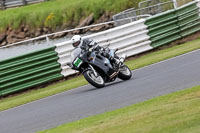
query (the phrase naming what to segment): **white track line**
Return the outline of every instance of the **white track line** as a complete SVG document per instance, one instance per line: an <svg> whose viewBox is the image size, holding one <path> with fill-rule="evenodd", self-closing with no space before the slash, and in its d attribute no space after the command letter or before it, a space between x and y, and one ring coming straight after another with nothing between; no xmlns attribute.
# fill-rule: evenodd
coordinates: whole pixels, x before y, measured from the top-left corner
<svg viewBox="0 0 200 133"><path fill-rule="evenodd" d="M192 51L184 54L173 57L159 62L145 66L134 70L132 72L140 70L146 68L156 65L166 62L170 60L174 60L174 59L188 55L196 52L200 51L200 49L198 49L193 51Z"/></svg>

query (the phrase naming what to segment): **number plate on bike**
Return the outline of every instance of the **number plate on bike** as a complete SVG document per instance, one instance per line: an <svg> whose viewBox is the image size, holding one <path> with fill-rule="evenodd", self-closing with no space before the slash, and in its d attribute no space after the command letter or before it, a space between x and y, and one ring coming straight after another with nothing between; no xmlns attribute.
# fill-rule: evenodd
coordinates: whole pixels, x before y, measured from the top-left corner
<svg viewBox="0 0 200 133"><path fill-rule="evenodd" d="M78 58L74 61L74 65L77 67L78 67L84 62L79 58Z"/></svg>

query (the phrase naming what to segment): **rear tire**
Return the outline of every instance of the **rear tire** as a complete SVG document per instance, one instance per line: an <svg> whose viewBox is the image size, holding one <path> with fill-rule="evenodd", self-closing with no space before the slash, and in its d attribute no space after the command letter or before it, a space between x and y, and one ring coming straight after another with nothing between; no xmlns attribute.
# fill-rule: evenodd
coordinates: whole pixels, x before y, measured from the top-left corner
<svg viewBox="0 0 200 133"><path fill-rule="evenodd" d="M89 69L90 70L85 71L83 74L86 80L92 85L97 88L101 88L105 86L105 82L101 75L97 73L98 77L95 77L94 72L93 71Z"/></svg>
<svg viewBox="0 0 200 133"><path fill-rule="evenodd" d="M122 79L123 80L128 80L132 77L132 73L130 69L129 70L128 66L124 65L125 66L121 66L123 67L119 69L122 69L119 71L118 78Z"/></svg>

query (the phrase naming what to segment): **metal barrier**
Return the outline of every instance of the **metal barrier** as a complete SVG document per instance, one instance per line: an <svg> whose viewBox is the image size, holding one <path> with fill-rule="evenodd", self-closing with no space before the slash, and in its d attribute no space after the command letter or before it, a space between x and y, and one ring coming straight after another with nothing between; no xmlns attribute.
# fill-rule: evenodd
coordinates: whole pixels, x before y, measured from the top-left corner
<svg viewBox="0 0 200 133"><path fill-rule="evenodd" d="M152 17L148 18L145 24L148 25L149 32L148 34L151 38L152 42L151 46L153 47L157 47L161 46L178 39L182 37L179 35L180 29L179 31L179 26L177 25L178 21L176 14L176 10L172 9L174 10L168 11L166 12Z"/></svg>
<svg viewBox="0 0 200 133"><path fill-rule="evenodd" d="M197 2L192 2L176 9L171 10L155 16L148 18L145 24L149 26L148 27L149 33L148 34L151 38L152 43L151 46L154 47L158 47L169 43L173 41L181 38L191 34L195 32L200 30L199 11L199 7L197 7Z"/></svg>
<svg viewBox="0 0 200 133"><path fill-rule="evenodd" d="M144 18L152 16L166 11L174 8L173 5L173 1L168 1L162 2L159 0L148 0L139 3L139 9L135 10L132 8L119 13L113 16L113 20L115 21L115 26L119 26L125 24L138 20L142 18Z"/></svg>
<svg viewBox="0 0 200 133"><path fill-rule="evenodd" d="M24 6L30 4L42 2L47 1L49 0L1 0L0 3L0 5L1 9L12 8L10 7Z"/></svg>
<svg viewBox="0 0 200 133"><path fill-rule="evenodd" d="M167 10L174 8L173 5L173 1L171 0L166 1L160 0L145 0L147 1L143 1L139 3L139 8L148 8L142 12L145 12L142 14L148 14L146 13L151 14L153 15L154 14L158 14Z"/></svg>
<svg viewBox="0 0 200 133"><path fill-rule="evenodd" d="M2 96L19 91L25 89L32 87L38 86L38 85L53 81L59 79L63 77L60 73L61 71L60 64L57 62L58 58L57 54L55 51L55 47L51 47L51 48L46 49L28 54L17 57L2 61L0 61L0 96Z"/></svg>
<svg viewBox="0 0 200 133"><path fill-rule="evenodd" d="M177 9L176 14L178 18L179 22L178 23L180 31L180 35L183 37L184 37L193 33L200 30L200 22L199 11L199 7L195 4L197 4L196 2L192 2L192 3L187 4Z"/></svg>
<svg viewBox="0 0 200 133"><path fill-rule="evenodd" d="M91 28L95 27L109 24L113 24L115 22L113 21L108 21L110 22L101 23L93 25L83 27L67 30L66 30L54 33L44 35L37 37L22 41L11 44L4 46L0 47L0 49L12 46L17 45L24 43L31 42L29 41L34 41L44 39L46 39L47 43L49 43L49 37L56 35L58 35L64 33L72 32L74 31L81 30L89 28Z"/></svg>
<svg viewBox="0 0 200 133"><path fill-rule="evenodd" d="M118 26L133 22L134 21L136 21L142 18L146 18L154 15L159 14L168 10L175 9L182 5L192 1L193 0L167 0L169 1L163 0L145 0L147 1L143 1L138 4L139 8L140 9L135 10L132 8L129 9L119 13L113 16L113 20L115 21L115 26Z"/></svg>

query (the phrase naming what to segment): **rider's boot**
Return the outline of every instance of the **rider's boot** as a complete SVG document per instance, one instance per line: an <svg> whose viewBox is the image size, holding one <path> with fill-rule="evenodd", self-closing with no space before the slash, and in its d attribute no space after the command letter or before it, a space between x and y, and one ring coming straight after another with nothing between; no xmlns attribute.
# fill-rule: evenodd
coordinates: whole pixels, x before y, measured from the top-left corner
<svg viewBox="0 0 200 133"><path fill-rule="evenodd" d="M128 55L124 54L120 57L117 56L117 54L114 58L114 62L119 65L119 66L123 64L127 56Z"/></svg>

